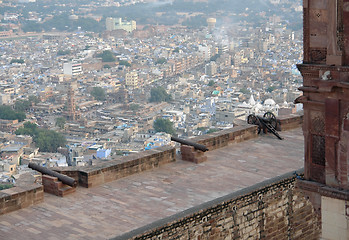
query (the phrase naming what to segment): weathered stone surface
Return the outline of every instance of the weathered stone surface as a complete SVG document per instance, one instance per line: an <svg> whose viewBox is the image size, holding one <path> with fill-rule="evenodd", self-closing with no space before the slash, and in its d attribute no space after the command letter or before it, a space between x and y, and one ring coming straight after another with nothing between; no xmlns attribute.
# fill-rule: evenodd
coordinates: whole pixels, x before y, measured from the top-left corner
<svg viewBox="0 0 349 240"><path fill-rule="evenodd" d="M40 203L44 200L43 189L44 188L40 185L36 184L32 184L28 185L19 187L14 187L9 189L3 190L0 191L0 215L4 214L21 209L21 208L25 208L34 204Z"/></svg>
<svg viewBox="0 0 349 240"><path fill-rule="evenodd" d="M263 183L258 187L242 193L223 197L212 202L188 210L182 213L147 226L116 238L115 239L188 239L299 239L318 239L321 233L320 229L321 223L320 218L316 215L313 207L310 201L305 198L303 194L295 189L295 177L289 176L281 180L275 181L271 184Z"/></svg>

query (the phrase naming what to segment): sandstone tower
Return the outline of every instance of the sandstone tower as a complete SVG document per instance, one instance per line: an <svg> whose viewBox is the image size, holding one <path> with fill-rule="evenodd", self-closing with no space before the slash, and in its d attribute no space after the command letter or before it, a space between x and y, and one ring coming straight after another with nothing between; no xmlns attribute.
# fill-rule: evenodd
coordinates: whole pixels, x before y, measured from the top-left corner
<svg viewBox="0 0 349 240"><path fill-rule="evenodd" d="M299 89L303 91L303 96L295 100L304 104L304 118L303 129L305 141L305 181L301 181L300 187L308 192L310 198L317 209L322 220L322 229L323 239L330 239L331 234L336 234L331 239L349 239L349 231L347 227L347 217L349 217L349 204L345 201L349 201L349 156L348 152L349 148L349 0L304 0L304 59L303 64L297 65L303 76L303 86ZM338 206L335 210L328 206Z"/></svg>

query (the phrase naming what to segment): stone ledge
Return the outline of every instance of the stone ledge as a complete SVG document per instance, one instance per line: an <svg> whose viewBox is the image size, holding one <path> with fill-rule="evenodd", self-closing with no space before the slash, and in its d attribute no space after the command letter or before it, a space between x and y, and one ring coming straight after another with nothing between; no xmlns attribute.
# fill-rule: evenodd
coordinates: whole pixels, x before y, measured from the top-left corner
<svg viewBox="0 0 349 240"><path fill-rule="evenodd" d="M243 125L237 126L232 128L209 134L200 136L199 137L191 138L189 140L206 146L210 150L212 150L224 147L232 143L236 143L248 140L257 137L258 135L257 131L258 127L253 125L249 125L245 124L247 125Z"/></svg>
<svg viewBox="0 0 349 240"><path fill-rule="evenodd" d="M0 215L4 214L21 209L21 208L25 208L38 203L43 202L44 198L43 185L33 184L32 185L17 187L13 187L9 189L1 190L0 193Z"/></svg>
<svg viewBox="0 0 349 240"><path fill-rule="evenodd" d="M284 131L296 128L301 127L303 122L303 113L302 115L298 114L290 114L292 115L281 116L277 118L278 125L277 128L278 131Z"/></svg>
<svg viewBox="0 0 349 240"><path fill-rule="evenodd" d="M175 148L168 146L164 146L158 148L138 153L133 154L128 156L122 157L93 166L80 167L66 168L52 168L56 171L67 175L79 181L80 185L87 188L103 184L107 182L113 181L126 176L155 168L164 164L176 161L175 160Z"/></svg>
<svg viewBox="0 0 349 240"><path fill-rule="evenodd" d="M298 179L297 182L297 187L302 190L319 194L319 195L337 199L342 200L349 201L349 191L336 189L337 188L332 188L323 184L316 182L305 180Z"/></svg>

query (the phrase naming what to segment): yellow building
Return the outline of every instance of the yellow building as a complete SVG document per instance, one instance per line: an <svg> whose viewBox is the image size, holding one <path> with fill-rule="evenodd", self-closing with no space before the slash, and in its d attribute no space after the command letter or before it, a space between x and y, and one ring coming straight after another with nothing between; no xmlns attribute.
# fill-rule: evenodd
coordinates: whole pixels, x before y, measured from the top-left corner
<svg viewBox="0 0 349 240"><path fill-rule="evenodd" d="M130 72L126 74L126 86L129 87L134 88L138 88L139 81L138 80L138 73L134 71L132 72Z"/></svg>

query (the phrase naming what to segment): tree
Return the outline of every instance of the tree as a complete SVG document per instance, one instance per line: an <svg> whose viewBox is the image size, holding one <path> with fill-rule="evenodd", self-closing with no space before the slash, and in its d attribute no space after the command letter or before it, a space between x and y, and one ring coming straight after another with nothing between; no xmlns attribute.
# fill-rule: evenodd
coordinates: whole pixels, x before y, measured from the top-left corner
<svg viewBox="0 0 349 240"><path fill-rule="evenodd" d="M124 60L120 60L119 63L119 65L123 65L127 67L130 67L131 65L128 61Z"/></svg>
<svg viewBox="0 0 349 240"><path fill-rule="evenodd" d="M20 99L15 102L14 106L14 110L18 111L19 112L23 112L28 111L33 104L37 104L39 101L38 97L32 95L28 97L28 100L26 100Z"/></svg>
<svg viewBox="0 0 349 240"><path fill-rule="evenodd" d="M61 56L68 55L72 52L69 50L59 50L57 53L58 56Z"/></svg>
<svg viewBox="0 0 349 240"><path fill-rule="evenodd" d="M167 63L167 62L166 58L162 57L162 58L157 59L155 63L156 64L162 64Z"/></svg>
<svg viewBox="0 0 349 240"><path fill-rule="evenodd" d="M14 111L10 106L2 105L0 107L0 119L11 120L16 120L16 118L19 122L24 121L24 120L26 117L25 113L18 111Z"/></svg>
<svg viewBox="0 0 349 240"><path fill-rule="evenodd" d="M61 134L51 130L46 130L42 129L37 133L39 134L34 136L34 141L41 152L56 152L59 147L65 146L66 142L66 141L65 137Z"/></svg>
<svg viewBox="0 0 349 240"><path fill-rule="evenodd" d="M31 104L30 103L28 100L24 100L20 99L21 100L16 100L14 105L14 109L17 111L24 112L30 109Z"/></svg>
<svg viewBox="0 0 349 240"><path fill-rule="evenodd" d="M208 134L213 133L219 131L219 129L210 129L205 133Z"/></svg>
<svg viewBox="0 0 349 240"><path fill-rule="evenodd" d="M113 53L109 50L105 50L104 52L103 50L103 53L95 55L98 57L102 58L102 62L115 62L116 60L116 59Z"/></svg>
<svg viewBox="0 0 349 240"><path fill-rule="evenodd" d="M94 100L103 101L107 98L106 97L105 92L103 88L99 87L94 87L91 92L91 95L96 99Z"/></svg>
<svg viewBox="0 0 349 240"><path fill-rule="evenodd" d="M156 88L152 88L151 91L151 96L149 100L151 102L164 102L162 101L170 102L172 99L171 95L169 95L163 87L158 87Z"/></svg>
<svg viewBox="0 0 349 240"><path fill-rule="evenodd" d="M248 89L246 88L241 88L240 91L241 93L246 94L250 93Z"/></svg>
<svg viewBox="0 0 349 240"><path fill-rule="evenodd" d="M140 105L138 104L131 104L130 106L130 110L134 111L138 111L136 110L140 109Z"/></svg>
<svg viewBox="0 0 349 240"><path fill-rule="evenodd" d="M36 136L34 135L38 134L38 126L34 123L29 122L25 122L23 125L23 127L17 129L15 132L16 135L23 135Z"/></svg>
<svg viewBox="0 0 349 240"><path fill-rule="evenodd" d="M18 63L23 64L24 62L24 60L22 59L12 59L10 62L10 64L14 63Z"/></svg>
<svg viewBox="0 0 349 240"><path fill-rule="evenodd" d="M165 132L172 135L175 134L175 130L174 129L173 124L170 120L161 118L158 118L154 121L153 126L156 132Z"/></svg>
<svg viewBox="0 0 349 240"><path fill-rule="evenodd" d="M32 103L36 104L40 102L40 100L37 96L33 95L31 95L28 97L28 101L32 104Z"/></svg>
<svg viewBox="0 0 349 240"><path fill-rule="evenodd" d="M267 88L266 91L270 93L275 90L275 87L271 86Z"/></svg>
<svg viewBox="0 0 349 240"><path fill-rule="evenodd" d="M66 142L66 141L65 137L61 134L51 130L37 128L39 127L35 123L26 122L23 126L15 131L16 136L17 135L28 135L33 137L33 140L41 152L56 152L58 147L60 147L65 146Z"/></svg>
<svg viewBox="0 0 349 240"><path fill-rule="evenodd" d="M213 56L210 58L210 61L216 61L220 56L220 54L217 54Z"/></svg>
<svg viewBox="0 0 349 240"><path fill-rule="evenodd" d="M55 126L57 126L62 129L63 129L66 122L66 119L63 117L60 117L56 118L56 121Z"/></svg>

